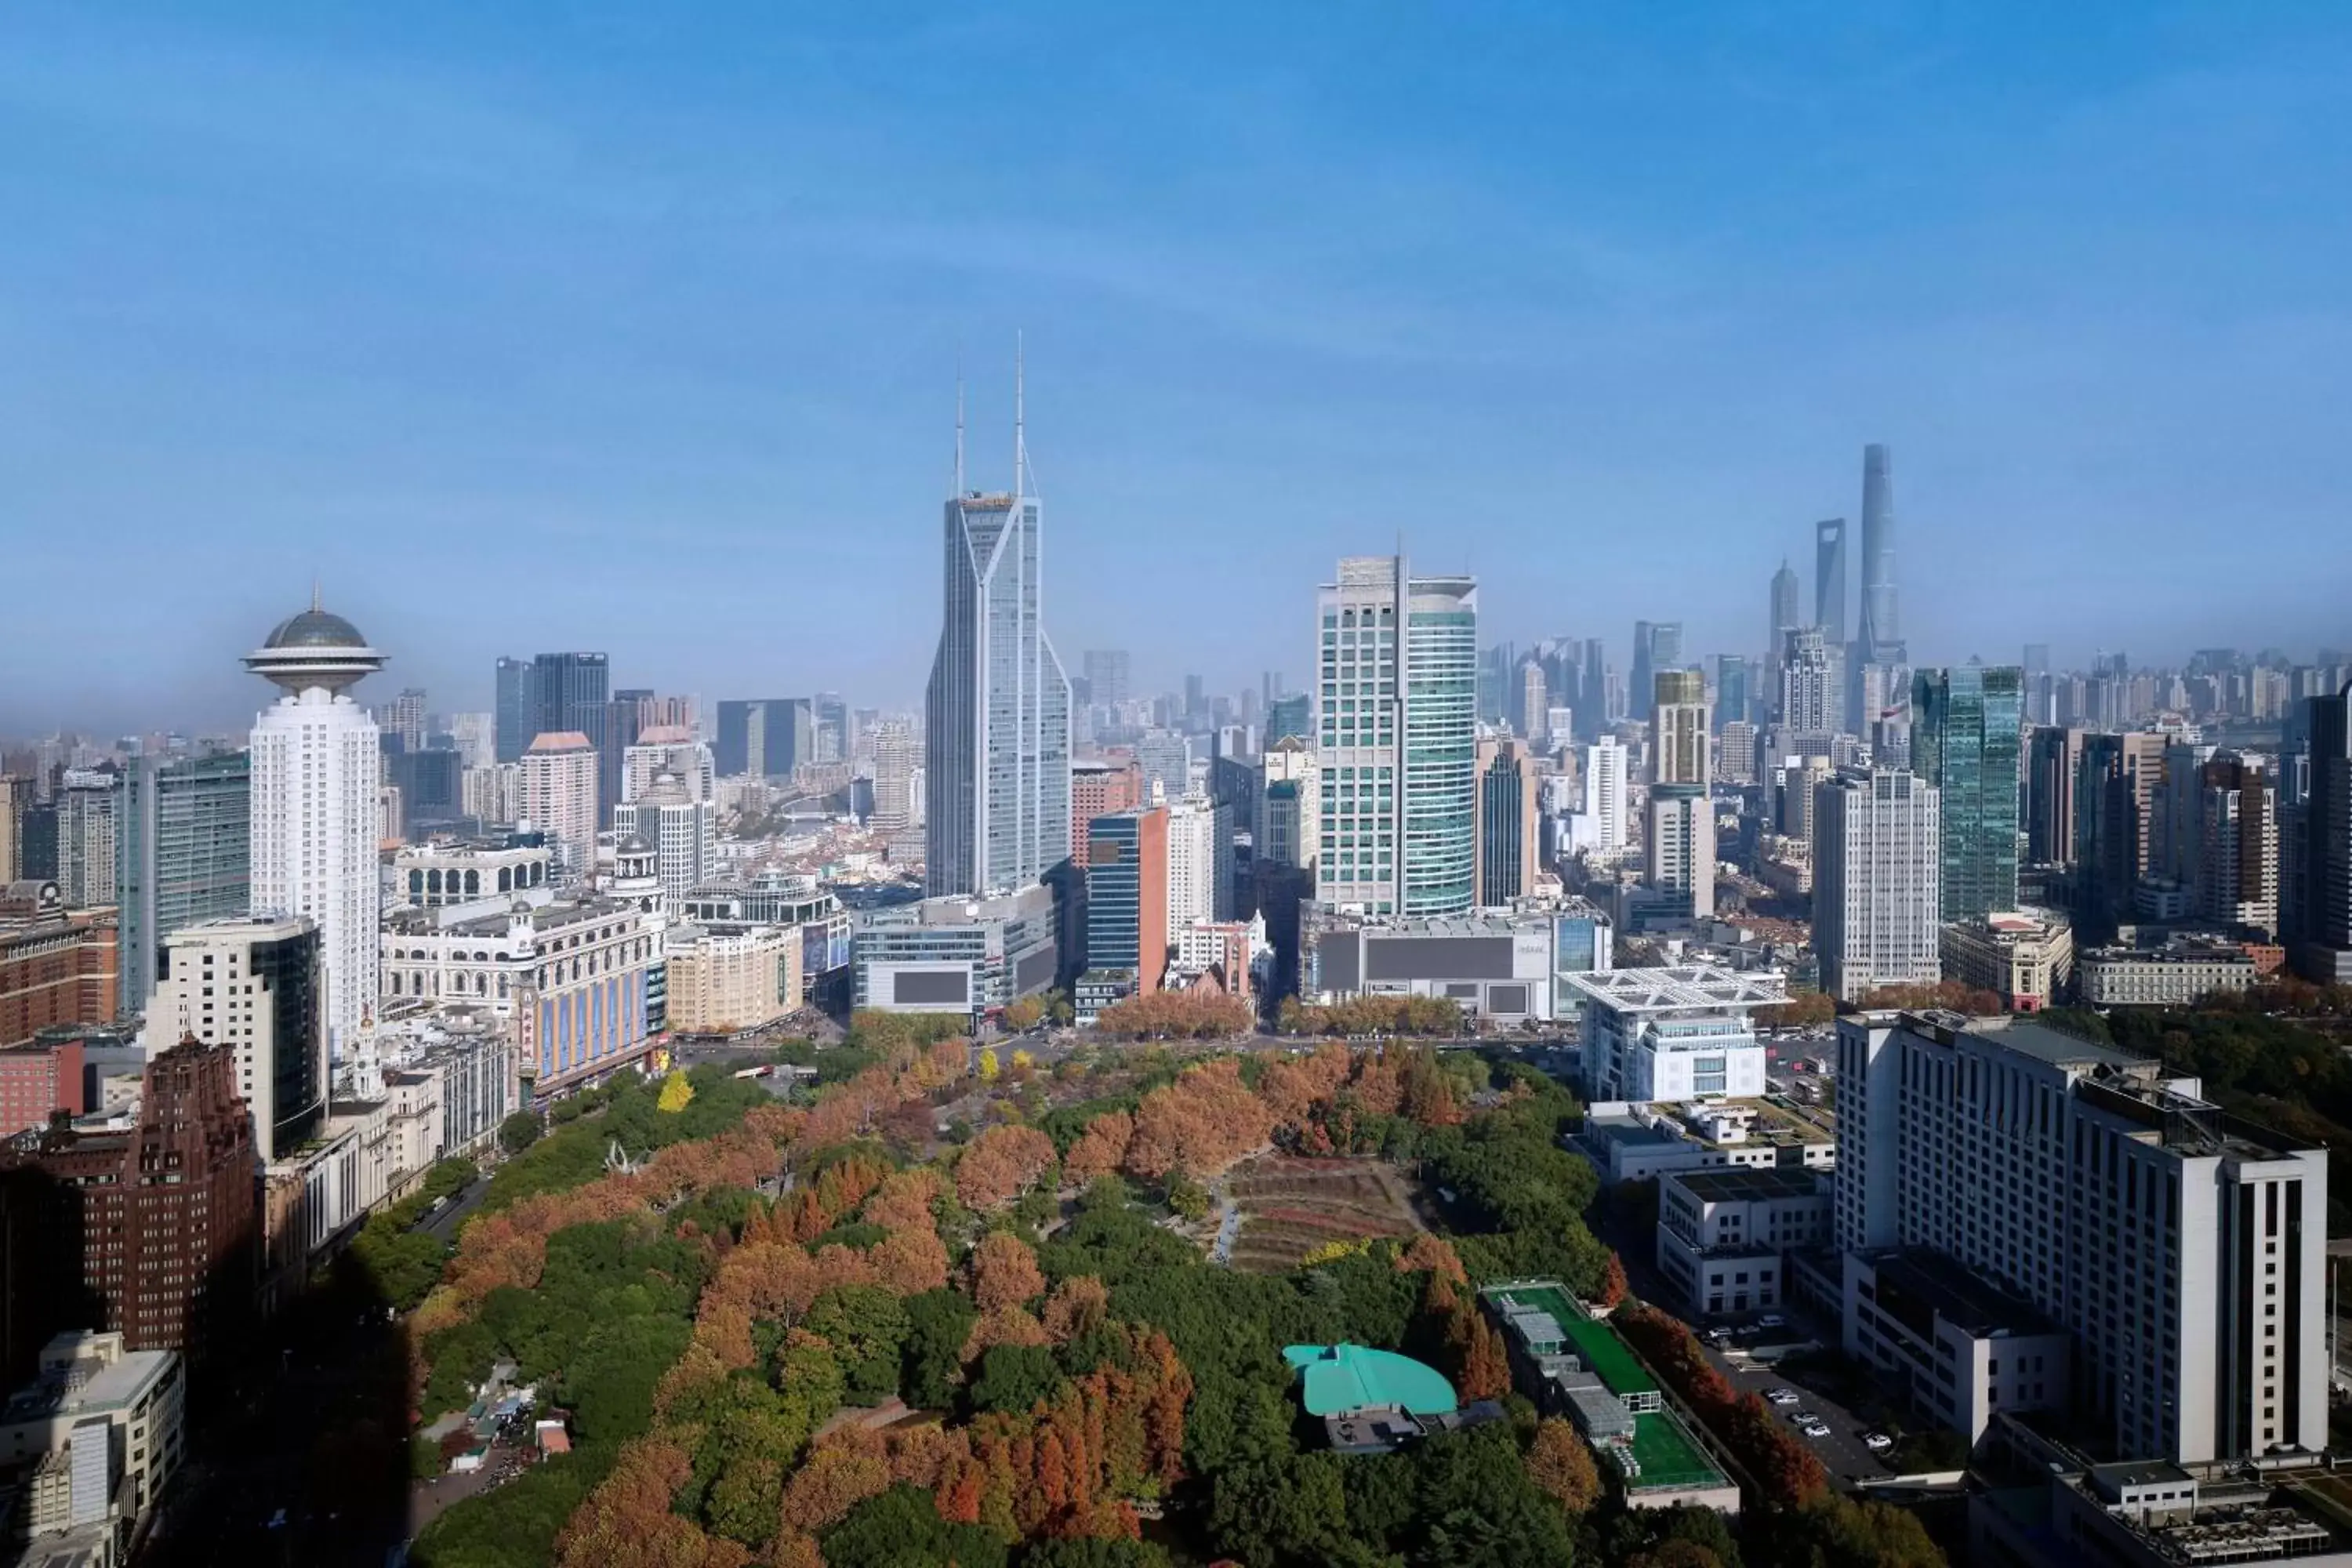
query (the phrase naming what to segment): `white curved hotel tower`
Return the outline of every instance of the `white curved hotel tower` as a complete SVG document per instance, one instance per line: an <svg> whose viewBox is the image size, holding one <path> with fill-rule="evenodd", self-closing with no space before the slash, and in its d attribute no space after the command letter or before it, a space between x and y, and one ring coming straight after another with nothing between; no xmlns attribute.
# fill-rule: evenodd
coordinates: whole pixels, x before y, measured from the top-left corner
<svg viewBox="0 0 2352 1568"><path fill-rule="evenodd" d="M257 716L251 736L251 910L256 917L307 915L319 928L330 1061L339 1068L377 993L380 916L378 798L382 770L378 726L346 689L386 661L349 622L319 607L313 606L280 624L244 663L281 689L283 696Z"/></svg>

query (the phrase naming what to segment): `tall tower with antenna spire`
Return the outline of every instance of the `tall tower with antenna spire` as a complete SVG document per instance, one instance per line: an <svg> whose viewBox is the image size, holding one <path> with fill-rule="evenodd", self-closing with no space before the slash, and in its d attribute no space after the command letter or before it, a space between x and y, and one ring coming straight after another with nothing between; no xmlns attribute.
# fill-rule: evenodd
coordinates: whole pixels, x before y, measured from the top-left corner
<svg viewBox="0 0 2352 1568"><path fill-rule="evenodd" d="M1025 346L1016 342L1013 462L1011 489L992 493L968 487L963 471L963 413L960 380L956 485L944 509L942 626L926 697L927 893L933 897L1007 892L1035 884L1069 857L1071 684L1045 629L1042 507L1032 482L1025 446Z"/></svg>

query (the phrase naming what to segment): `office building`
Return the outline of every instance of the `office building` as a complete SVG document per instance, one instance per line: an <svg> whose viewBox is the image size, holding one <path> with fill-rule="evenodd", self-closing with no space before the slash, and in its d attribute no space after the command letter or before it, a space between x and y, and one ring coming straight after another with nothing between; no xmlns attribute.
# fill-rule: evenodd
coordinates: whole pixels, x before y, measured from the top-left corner
<svg viewBox="0 0 2352 1568"><path fill-rule="evenodd" d="M624 752L621 799L625 803L641 797L660 774L675 775L693 801L715 801L718 773L711 749L693 737L692 731L683 726L663 724L640 727L635 739Z"/></svg>
<svg viewBox="0 0 2352 1568"><path fill-rule="evenodd" d="M2267 939L2277 935L2278 906L2276 874L2278 852L2277 799L2272 773L2235 753L2223 753L2197 769L2196 847L2190 858L2200 912L2208 921L2253 930Z"/></svg>
<svg viewBox="0 0 2352 1568"><path fill-rule="evenodd" d="M536 703L533 666L529 660L502 657L496 660L494 710L494 760L504 764L518 762L536 732Z"/></svg>
<svg viewBox="0 0 2352 1568"><path fill-rule="evenodd" d="M2232 1118L2203 1098L2197 1079L2172 1076L2158 1063L2020 1019L1968 1020L1945 1013L1871 1013L1839 1019L1836 1242L1846 1257L1846 1350L1971 1437L1990 1405L2070 1404L2076 1419L2103 1427L2118 1455L2191 1465L2327 1447L2327 1339L2325 1307L2326 1152ZM2069 1337L2069 1354L1990 1346L1980 1362L1951 1368L1984 1377L1966 1387L1900 1352L1890 1320L1907 1315L1861 1295L1865 1265L1895 1250L1930 1262L1929 1278L1978 1280L2019 1300L2010 1313L2045 1320Z"/></svg>
<svg viewBox="0 0 2352 1568"><path fill-rule="evenodd" d="M799 764L815 761L814 705L808 699L766 699L719 701L713 756L718 775L728 777L749 776L774 779L789 778Z"/></svg>
<svg viewBox="0 0 2352 1568"><path fill-rule="evenodd" d="M109 770L66 769L55 797L57 829L57 865L55 879L68 908L86 909L113 905L117 892L117 774Z"/></svg>
<svg viewBox="0 0 2352 1568"><path fill-rule="evenodd" d="M1825 1244L1831 1228L1828 1178L1801 1168L1761 1166L1670 1171L1658 1176L1658 1217L1654 1244L1658 1271L1679 1292L1671 1308L1692 1321L1777 1310L1790 1299L1789 1253Z"/></svg>
<svg viewBox="0 0 2352 1568"><path fill-rule="evenodd" d="M1663 784L1709 784L1713 776L1710 755L1711 728L1703 672L1696 668L1661 669L1654 676L1652 738L1654 782Z"/></svg>
<svg viewBox="0 0 2352 1568"><path fill-rule="evenodd" d="M0 772L0 888L28 877L22 865L22 820L25 810L32 802L32 780L20 776Z"/></svg>
<svg viewBox="0 0 2352 1568"><path fill-rule="evenodd" d="M1582 1069L1589 1101L1683 1102L1704 1097L1757 1098L1765 1094L1765 1050L1754 1033L1753 1011L1785 1001L1784 982L1777 973L1740 973L1712 965L1696 964L1563 975L1562 979L1583 998Z"/></svg>
<svg viewBox="0 0 2352 1568"><path fill-rule="evenodd" d="M1904 662L1905 647L1899 622L1896 570L1895 519L1892 495L1891 452L1885 445L1865 446L1862 521L1862 577L1861 613L1855 639L1861 662L1889 664Z"/></svg>
<svg viewBox="0 0 2352 1568"><path fill-rule="evenodd" d="M1912 689L1911 770L1938 792L1942 863L1940 885L1943 921L2015 909L2018 885L2017 853L2020 819L2019 744L2021 730L2021 672L2014 667L1972 666L1918 671Z"/></svg>
<svg viewBox="0 0 2352 1568"><path fill-rule="evenodd" d="M1681 666L1682 624L1637 621L1634 625L1633 662L1629 686L1637 701L1647 701L1654 689L1655 676L1661 671Z"/></svg>
<svg viewBox="0 0 2352 1568"><path fill-rule="evenodd" d="M256 917L307 916L319 930L330 1059L337 1065L377 994L381 755L377 726L347 689L385 662L350 623L320 608L313 606L280 624L244 663L278 687L284 695L257 717L251 733L251 911Z"/></svg>
<svg viewBox="0 0 2352 1568"><path fill-rule="evenodd" d="M117 1016L120 985L118 930L115 910L68 911L52 882L19 882L0 889L0 1047L30 1039L50 1026L110 1022Z"/></svg>
<svg viewBox="0 0 2352 1568"><path fill-rule="evenodd" d="M1753 723L1759 716L1751 708L1755 691L1753 681L1753 661L1740 655L1718 655L1716 658L1716 697L1712 720L1718 730L1729 722Z"/></svg>
<svg viewBox="0 0 2352 1568"><path fill-rule="evenodd" d="M189 926L171 933L142 1037L150 1055L159 1055L186 1038L232 1052L237 1094L252 1117L255 1145L265 1163L278 1162L315 1136L325 1121L330 1093L318 929L306 916L268 919L226 918Z"/></svg>
<svg viewBox="0 0 2352 1568"><path fill-rule="evenodd" d="M1578 664L1581 676L1580 689L1573 706L1581 708L1587 717L1588 735L1598 736L1620 716L1611 700L1611 676L1605 662L1605 652L1602 639L1590 638L1583 640Z"/></svg>
<svg viewBox="0 0 2352 1568"><path fill-rule="evenodd" d="M1769 695L1777 696L1779 688L1778 675L1788 635L1802 626L1800 579L1785 558L1771 580L1766 646Z"/></svg>
<svg viewBox="0 0 2352 1568"><path fill-rule="evenodd" d="M1230 920L1233 908L1233 814L1231 806L1193 795L1168 806L1168 925L1172 931L1196 920Z"/></svg>
<svg viewBox="0 0 2352 1568"><path fill-rule="evenodd" d="M1070 858L1071 689L1045 629L1042 504L1032 489L1017 389L1013 490L995 494L964 489L959 419L956 493L944 505L943 624L926 698L927 892L933 897L1012 893L1038 883Z"/></svg>
<svg viewBox="0 0 2352 1568"><path fill-rule="evenodd" d="M1469 577L1413 578L1400 556L1347 558L1318 596L1318 755L1322 759L1319 897L1373 914L1433 915L1466 911L1475 898L1476 588Z"/></svg>
<svg viewBox="0 0 2352 1568"><path fill-rule="evenodd" d="M1144 804L1150 795L1142 766L1132 757L1076 759L1072 765L1072 845L1082 846L1087 842L1089 826L1096 817L1130 811ZM1171 798L1182 792L1171 792Z"/></svg>
<svg viewBox="0 0 2352 1568"><path fill-rule="evenodd" d="M18 855L20 879L56 884L59 869L58 806L54 802L43 800L26 805L18 822Z"/></svg>
<svg viewBox="0 0 2352 1568"><path fill-rule="evenodd" d="M454 747L430 746L419 751L389 750L383 758L385 785L398 794L401 816L400 831L384 833L385 837L424 837L436 830L462 825L464 818L463 758Z"/></svg>
<svg viewBox="0 0 2352 1568"><path fill-rule="evenodd" d="M1129 701L1133 695L1130 678L1131 656L1125 650L1087 650L1082 657L1082 672L1087 687L1087 701L1091 707L1115 709Z"/></svg>
<svg viewBox="0 0 2352 1568"><path fill-rule="evenodd" d="M2299 810L2294 958L2300 974L2320 983L2352 984L2352 681L2332 695L2305 699L2302 728L2306 739L2307 784Z"/></svg>
<svg viewBox="0 0 2352 1568"><path fill-rule="evenodd" d="M858 913L852 940L855 1005L888 1011L956 1014L978 1019L1051 986L1060 971L1059 927L1053 891L1041 884L1011 894L976 899L963 896L935 899Z"/></svg>
<svg viewBox="0 0 2352 1568"><path fill-rule="evenodd" d="M667 1025L674 1034L728 1037L763 1027L798 1009L802 1005L801 939L791 928L758 927L725 932L693 925L679 925L665 931Z"/></svg>
<svg viewBox="0 0 2352 1568"><path fill-rule="evenodd" d="M917 742L913 729L905 720L893 718L877 724L873 731L874 760L874 808L868 826L886 834L906 833L919 824L915 786Z"/></svg>
<svg viewBox="0 0 2352 1568"><path fill-rule="evenodd" d="M2155 804L2162 779L2167 737L2155 731L2086 734L2082 743L2074 800L2077 925L2099 933L2107 932L2131 912L2135 888L2150 873L2157 843Z"/></svg>
<svg viewBox="0 0 2352 1568"><path fill-rule="evenodd" d="M548 734L578 734L596 756L597 815L590 826L591 835L608 819L611 806L617 802L621 754L613 736L609 659L605 654L589 652L542 653L534 658L532 676L532 741Z"/></svg>
<svg viewBox="0 0 2352 1568"><path fill-rule="evenodd" d="M2080 1002L2086 1006L2187 1006L2212 994L2246 990L2263 979L2263 970L2243 944L2213 935L2174 931L2159 946L2114 945L2093 947L2080 953L2077 963L2077 985Z"/></svg>
<svg viewBox="0 0 2352 1568"><path fill-rule="evenodd" d="M1628 753L1622 742L1609 738L1584 748L1582 811L1592 847L1608 852L1626 847L1631 837Z"/></svg>
<svg viewBox="0 0 2352 1568"><path fill-rule="evenodd" d="M152 1058L145 1070L135 1124L120 1131L47 1131L26 1135L0 1152L0 1186L20 1173L39 1182L37 1205L15 1259L25 1270L4 1280L5 1326L13 1338L47 1321L43 1334L73 1326L59 1318L80 1316L79 1325L121 1334L128 1351L176 1350L199 1363L231 1348L249 1315L256 1283L257 1163L249 1111L236 1092L234 1058L226 1048L185 1041ZM97 1325L81 1316L83 1301L97 1309Z"/></svg>
<svg viewBox="0 0 2352 1568"><path fill-rule="evenodd" d="M1839 673L1830 647L1818 627L1801 627L1785 634L1781 647L1778 722L1780 728L1798 733L1832 733L1843 727Z"/></svg>
<svg viewBox="0 0 2352 1568"><path fill-rule="evenodd" d="M118 907L122 961L121 1014L133 1017L142 1011L161 964L164 941L175 931L202 921L245 913L251 908L251 760L244 752L182 759L139 757L123 774L117 846Z"/></svg>
<svg viewBox="0 0 2352 1568"><path fill-rule="evenodd" d="M165 1489L184 1458L185 1375L182 1359L174 1351L130 1351L122 1334L79 1331L61 1332L41 1348L34 1379L0 1404L0 1469L26 1476L17 1526L30 1538L22 1556L11 1559L22 1568L109 1568L121 1561L118 1548L141 1546Z"/></svg>
<svg viewBox="0 0 2352 1568"><path fill-rule="evenodd" d="M1486 736L1477 742L1476 905L1482 909L1505 908L1534 891L1539 866L1538 781L1535 759L1526 742Z"/></svg>
<svg viewBox="0 0 2352 1568"><path fill-rule="evenodd" d="M1645 821L1644 854L1647 887L1660 897L1651 907L1650 924L1710 918L1714 914L1717 868L1716 817L1708 785L1693 784L1659 784L1651 790Z"/></svg>
<svg viewBox="0 0 2352 1568"><path fill-rule="evenodd" d="M1937 789L1906 770L1881 768L1843 773L1816 785L1812 827L1813 947L1821 966L1821 990L1843 1001L1857 1000L1880 986L1935 983L1940 976L1941 813Z"/></svg>
<svg viewBox="0 0 2352 1568"><path fill-rule="evenodd" d="M1302 692L1278 698L1268 704L1265 736L1265 743L1269 746L1286 738L1293 738L1311 743L1314 733L1312 695Z"/></svg>
<svg viewBox="0 0 2352 1568"><path fill-rule="evenodd" d="M1816 564L1813 624L1822 630L1826 641L1842 646L1847 639L1846 606L1848 574L1846 551L1846 521L1842 518L1822 521L1816 524Z"/></svg>
<svg viewBox="0 0 2352 1568"><path fill-rule="evenodd" d="M1717 781L1730 784L1751 784L1758 782L1760 749L1760 735L1756 726L1745 721L1733 721L1723 725L1717 742L1715 765Z"/></svg>
<svg viewBox="0 0 2352 1568"><path fill-rule="evenodd" d="M1938 939L1943 979L1997 995L2004 1011L2030 1014L2063 1000L2071 991L2075 954L2071 927L2063 916L2037 910L2015 910L1966 919L1943 925Z"/></svg>
<svg viewBox="0 0 2352 1568"><path fill-rule="evenodd" d="M1253 854L1257 863L1313 870L1318 859L1320 816L1320 766L1309 742L1302 736L1285 736L1269 744L1260 759L1259 816L1254 830Z"/></svg>
<svg viewBox="0 0 2352 1568"><path fill-rule="evenodd" d="M654 855L654 868L665 908L675 910L691 890L704 884L710 873L718 834L715 805L708 798L698 798L677 775L665 772L657 776L639 797L614 809L614 832L623 845L633 840Z"/></svg>
<svg viewBox="0 0 2352 1568"><path fill-rule="evenodd" d="M2043 725L2032 731L2028 744L2024 813L2026 820L2028 860L2036 865L2072 865L2075 859L2076 791L2081 775L2085 731Z"/></svg>
<svg viewBox="0 0 2352 1568"><path fill-rule="evenodd" d="M1125 975L1124 995L1159 990L1171 941L1171 812L1163 806L1102 814L1088 824L1087 868L1087 970L1098 976Z"/></svg>
<svg viewBox="0 0 2352 1568"><path fill-rule="evenodd" d="M382 706L375 715L380 731L404 751L412 752L423 749L426 743L426 693L423 689L408 688L403 689L392 702Z"/></svg>
<svg viewBox="0 0 2352 1568"><path fill-rule="evenodd" d="M518 821L525 830L542 834L554 850L558 879L574 883L585 879L594 867L598 756L589 736L578 731L544 733L535 738L518 767Z"/></svg>

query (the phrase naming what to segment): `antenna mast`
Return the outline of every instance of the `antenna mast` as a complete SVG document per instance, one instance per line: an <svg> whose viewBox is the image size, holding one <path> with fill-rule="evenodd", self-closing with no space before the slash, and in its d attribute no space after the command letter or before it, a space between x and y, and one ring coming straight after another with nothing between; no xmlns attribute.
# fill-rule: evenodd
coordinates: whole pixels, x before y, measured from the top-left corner
<svg viewBox="0 0 2352 1568"><path fill-rule="evenodd" d="M1024 419L1025 350L1024 333L1016 329L1015 444L1014 493L1017 497L1028 494Z"/></svg>
<svg viewBox="0 0 2352 1568"><path fill-rule="evenodd" d="M956 414L953 496L960 500L966 494L964 453L965 420L965 392L963 373L959 345L956 375Z"/></svg>

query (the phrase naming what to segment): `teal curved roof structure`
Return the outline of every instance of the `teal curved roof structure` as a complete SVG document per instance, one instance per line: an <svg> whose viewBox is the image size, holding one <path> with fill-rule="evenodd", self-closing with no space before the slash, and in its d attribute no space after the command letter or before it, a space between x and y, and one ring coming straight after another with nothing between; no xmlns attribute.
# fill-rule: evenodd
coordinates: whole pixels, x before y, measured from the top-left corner
<svg viewBox="0 0 2352 1568"><path fill-rule="evenodd" d="M1457 1409L1456 1393L1444 1375L1421 1362L1396 1353L1343 1342L1336 1345L1296 1345L1285 1347L1285 1360L1303 1375L1303 1402L1307 1414L1318 1416L1367 1407L1397 1407L1415 1415L1444 1414Z"/></svg>

